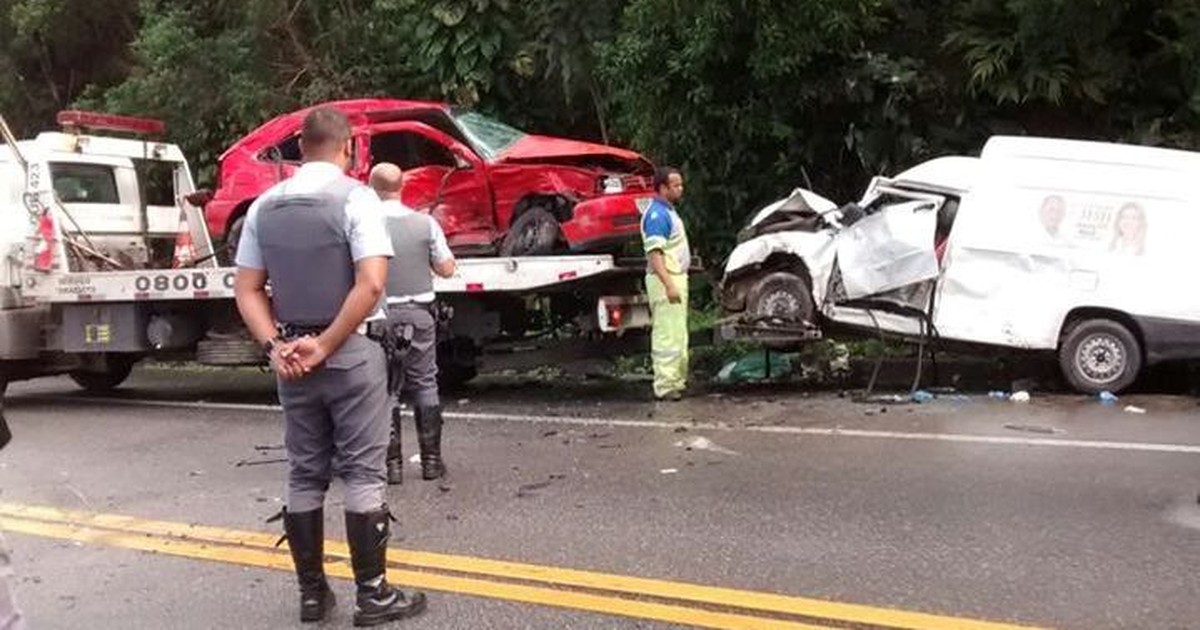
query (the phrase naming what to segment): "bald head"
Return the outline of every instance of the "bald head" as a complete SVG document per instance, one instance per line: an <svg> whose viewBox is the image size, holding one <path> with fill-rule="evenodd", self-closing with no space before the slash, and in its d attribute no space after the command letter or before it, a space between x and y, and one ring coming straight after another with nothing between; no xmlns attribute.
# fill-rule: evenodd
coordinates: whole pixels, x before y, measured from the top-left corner
<svg viewBox="0 0 1200 630"><path fill-rule="evenodd" d="M381 199L399 199L402 186L402 170L395 164L384 162L376 165L370 172L369 183Z"/></svg>

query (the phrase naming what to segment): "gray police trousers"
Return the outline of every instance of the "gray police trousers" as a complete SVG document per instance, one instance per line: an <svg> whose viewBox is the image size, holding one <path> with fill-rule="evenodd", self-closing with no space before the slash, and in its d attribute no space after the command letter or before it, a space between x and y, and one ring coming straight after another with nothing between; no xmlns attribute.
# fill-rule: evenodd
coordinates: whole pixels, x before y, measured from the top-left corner
<svg viewBox="0 0 1200 630"><path fill-rule="evenodd" d="M440 404L437 380L436 345L436 320L428 307L421 305L389 305L387 309L387 323L401 339L408 339L408 345L399 351L391 368L395 382L393 386L401 399L408 399L414 407L432 407Z"/></svg>
<svg viewBox="0 0 1200 630"><path fill-rule="evenodd" d="M356 334L350 336L340 349L326 360L322 367L300 380L290 381L278 380L278 391L285 418L285 443L290 470L288 479L287 510L295 513L311 511L323 506L325 496L334 475L343 481L345 511L361 513L376 511L385 503L386 477L385 461L389 437L388 398L384 350L375 342Z"/></svg>

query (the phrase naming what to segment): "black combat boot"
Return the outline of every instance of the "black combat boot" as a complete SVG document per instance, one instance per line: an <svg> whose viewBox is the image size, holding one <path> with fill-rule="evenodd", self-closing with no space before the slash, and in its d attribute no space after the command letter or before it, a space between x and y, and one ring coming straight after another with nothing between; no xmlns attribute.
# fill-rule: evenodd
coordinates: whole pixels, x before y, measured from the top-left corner
<svg viewBox="0 0 1200 630"><path fill-rule="evenodd" d="M446 468L441 456L441 443L443 419L441 406L435 406L415 407L414 412L417 429L423 480L433 480L445 476Z"/></svg>
<svg viewBox="0 0 1200 630"><path fill-rule="evenodd" d="M391 517L385 505L381 510L365 513L345 512L347 537L351 553L351 562L357 588L356 605L353 620L355 626L372 626L417 615L426 608L425 594L415 591L409 595L389 584L386 579L386 563L387 543L390 536L389 523Z"/></svg>
<svg viewBox="0 0 1200 630"><path fill-rule="evenodd" d="M402 485L404 463L403 459L401 437L401 410L399 405L392 407L390 440L388 445L386 465L387 469L387 481L389 485Z"/></svg>
<svg viewBox="0 0 1200 630"><path fill-rule="evenodd" d="M283 517L286 535L297 575L301 595L300 618L302 622L318 622L324 619L329 609L335 605L334 595L327 582L323 567L323 523L323 509L319 509L300 513L284 512Z"/></svg>

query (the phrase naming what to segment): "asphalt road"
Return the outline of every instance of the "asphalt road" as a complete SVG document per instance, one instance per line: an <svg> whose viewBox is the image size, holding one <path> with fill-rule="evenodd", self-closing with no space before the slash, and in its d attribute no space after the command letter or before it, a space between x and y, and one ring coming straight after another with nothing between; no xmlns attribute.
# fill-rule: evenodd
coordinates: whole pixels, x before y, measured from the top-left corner
<svg viewBox="0 0 1200 630"><path fill-rule="evenodd" d="M446 451L453 475L447 484L420 482L415 471L389 498L399 519L393 559L415 566L422 584L435 584L428 613L400 628L663 628L692 624L711 627L972 628L978 620L1050 628L1196 629L1200 615L1200 504L1200 406L1192 398L1138 395L1109 408L1082 397L1037 395L1029 405L996 401L980 396L945 397L924 405L861 403L834 395L765 390L705 396L669 406L648 403L640 383L490 383L451 398ZM277 551L148 533L142 529L205 525L238 538L277 531L262 521L279 509L282 491L281 424L270 380L254 371L142 371L112 400L85 396L63 378L11 385L5 409L16 438L0 456L0 521L15 552L19 600L37 628L296 628L293 579L270 566ZM340 603L331 626L348 626L352 584L338 580ZM853 604L843 609L800 598L756 609L760 592ZM730 588L729 601L696 603L697 585ZM534 569L503 567L481 578L483 559L534 564ZM335 487L326 535L342 540ZM83 528L94 515L126 515L137 519ZM579 578L565 569L604 573Z"/></svg>

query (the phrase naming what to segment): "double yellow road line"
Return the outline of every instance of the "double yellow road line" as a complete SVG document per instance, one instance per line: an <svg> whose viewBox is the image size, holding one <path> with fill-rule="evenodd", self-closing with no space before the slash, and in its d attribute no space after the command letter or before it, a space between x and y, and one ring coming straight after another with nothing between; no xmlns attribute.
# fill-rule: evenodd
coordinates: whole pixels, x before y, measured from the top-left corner
<svg viewBox="0 0 1200 630"><path fill-rule="evenodd" d="M714 629L777 630L821 630L862 627L903 630L1029 630L1030 627L765 593L528 564L392 548L387 579L410 587ZM278 535L41 506L0 503L0 529L17 533L253 567L292 571L288 550L274 547ZM352 578L348 548L343 541L326 541L326 572L333 577Z"/></svg>

